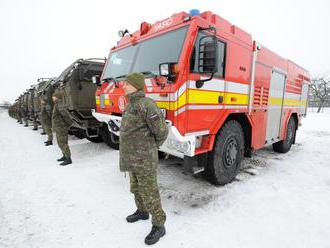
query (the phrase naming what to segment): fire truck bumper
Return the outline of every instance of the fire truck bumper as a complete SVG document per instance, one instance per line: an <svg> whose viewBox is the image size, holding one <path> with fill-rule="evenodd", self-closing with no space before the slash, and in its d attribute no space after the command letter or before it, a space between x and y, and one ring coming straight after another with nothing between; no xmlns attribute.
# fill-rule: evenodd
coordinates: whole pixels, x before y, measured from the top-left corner
<svg viewBox="0 0 330 248"><path fill-rule="evenodd" d="M190 136L182 136L175 126L174 127L170 121L166 121L169 129L169 133L167 138L163 144L159 149L161 151L172 155L178 157L183 158L186 156L193 157L195 154L196 137L192 135ZM98 121L106 123L110 132L114 133L115 135L119 136L119 131L121 120L121 116L116 116L105 114L95 112L95 110L92 110L92 114Z"/></svg>

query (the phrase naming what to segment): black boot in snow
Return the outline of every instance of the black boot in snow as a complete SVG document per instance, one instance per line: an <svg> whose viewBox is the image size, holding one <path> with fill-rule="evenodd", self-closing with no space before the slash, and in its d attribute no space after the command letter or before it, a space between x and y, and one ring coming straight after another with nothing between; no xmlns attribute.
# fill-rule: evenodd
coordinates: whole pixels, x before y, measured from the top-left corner
<svg viewBox="0 0 330 248"><path fill-rule="evenodd" d="M46 133L45 132L41 132L40 135L46 135Z"/></svg>
<svg viewBox="0 0 330 248"><path fill-rule="evenodd" d="M134 213L126 217L127 222L132 223L133 223L139 220L145 220L149 219L149 214L146 212L140 210L136 210Z"/></svg>
<svg viewBox="0 0 330 248"><path fill-rule="evenodd" d="M57 159L58 162L65 161L65 157L64 154L61 158Z"/></svg>
<svg viewBox="0 0 330 248"><path fill-rule="evenodd" d="M28 127L28 124L25 124L24 127Z"/></svg>
<svg viewBox="0 0 330 248"><path fill-rule="evenodd" d="M60 166L65 166L69 164L72 164L72 161L70 157L67 158L66 157L62 163L60 163Z"/></svg>
<svg viewBox="0 0 330 248"><path fill-rule="evenodd" d="M31 130L35 131L38 130L38 129L39 128L35 127Z"/></svg>
<svg viewBox="0 0 330 248"><path fill-rule="evenodd" d="M53 145L53 142L51 141L47 141L43 143L45 143L45 146Z"/></svg>
<svg viewBox="0 0 330 248"><path fill-rule="evenodd" d="M145 242L147 245L151 245L157 243L161 237L163 237L165 235L166 231L164 226L152 226L152 229L150 233L146 236L145 241Z"/></svg>

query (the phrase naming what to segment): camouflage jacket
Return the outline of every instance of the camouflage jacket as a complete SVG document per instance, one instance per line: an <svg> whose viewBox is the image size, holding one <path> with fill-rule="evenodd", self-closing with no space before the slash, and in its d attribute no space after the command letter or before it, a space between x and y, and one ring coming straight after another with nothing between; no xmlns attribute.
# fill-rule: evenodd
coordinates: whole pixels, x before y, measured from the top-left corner
<svg viewBox="0 0 330 248"><path fill-rule="evenodd" d="M53 105L46 95L41 95L40 98L41 99L40 106L40 117L45 126L50 126L51 128L52 124L52 117Z"/></svg>
<svg viewBox="0 0 330 248"><path fill-rule="evenodd" d="M52 121L52 128L53 128L55 132L64 130L68 130L73 123L70 117L70 115L66 107L62 101L63 100L58 99L55 103L53 108Z"/></svg>
<svg viewBox="0 0 330 248"><path fill-rule="evenodd" d="M144 91L138 91L128 95L129 103L123 113L120 130L120 171L133 171L143 168L147 169L156 167L158 162L158 147L161 146L166 139L168 134L168 129L165 122L165 119L161 111L152 99L145 97Z"/></svg>

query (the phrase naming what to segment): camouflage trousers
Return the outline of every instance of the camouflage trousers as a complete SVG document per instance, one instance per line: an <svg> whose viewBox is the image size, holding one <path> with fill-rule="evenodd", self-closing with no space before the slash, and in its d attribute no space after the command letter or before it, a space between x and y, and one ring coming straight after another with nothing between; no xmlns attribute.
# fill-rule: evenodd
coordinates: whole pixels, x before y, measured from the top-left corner
<svg viewBox="0 0 330 248"><path fill-rule="evenodd" d="M51 127L47 125L43 125L43 129L45 133L46 133L48 137L48 141L53 141L53 136L52 129Z"/></svg>
<svg viewBox="0 0 330 248"><path fill-rule="evenodd" d="M27 115L23 115L23 120L25 125L28 125L28 116Z"/></svg>
<svg viewBox="0 0 330 248"><path fill-rule="evenodd" d="M24 123L22 121L22 116L20 112L17 113L17 118L20 124Z"/></svg>
<svg viewBox="0 0 330 248"><path fill-rule="evenodd" d="M71 155L70 149L68 143L68 130L66 129L56 130L56 136L58 145L62 152L64 156L68 158L72 156Z"/></svg>
<svg viewBox="0 0 330 248"><path fill-rule="evenodd" d="M34 113L32 116L33 120L33 124L34 128L38 129L38 126L37 117Z"/></svg>
<svg viewBox="0 0 330 248"><path fill-rule="evenodd" d="M156 169L145 169L141 168L139 171L129 172L130 180L130 190L134 195L136 205L137 209L147 212L152 215L152 224L156 226L160 226L164 225L166 219L166 215L162 208L160 196L157 181L157 173Z"/></svg>

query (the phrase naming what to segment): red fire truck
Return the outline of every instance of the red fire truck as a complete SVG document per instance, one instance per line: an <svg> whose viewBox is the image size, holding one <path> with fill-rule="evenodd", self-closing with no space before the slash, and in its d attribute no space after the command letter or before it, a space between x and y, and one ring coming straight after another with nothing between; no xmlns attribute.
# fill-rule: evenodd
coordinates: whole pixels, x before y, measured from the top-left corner
<svg viewBox="0 0 330 248"><path fill-rule="evenodd" d="M231 182L237 174L240 163L244 156L250 156L253 151L272 144L274 151L283 153L287 152L295 141L296 133L302 118L306 114L308 87L310 81L309 72L291 61L281 57L252 39L250 34L210 11L201 13L197 10L192 10L189 14L184 12L175 14L164 20L151 24L142 22L138 31L130 33L126 30L118 32L121 38L111 51L101 78L94 78L94 82L99 85L96 94L96 109L93 114L99 121L104 122L103 137L111 147L118 148L118 139L122 113L127 103L122 86L122 82L127 74L133 72L142 72L145 76L145 93L157 103L166 117L170 133L164 144L160 147L160 151L185 159L185 168L194 171L203 170L213 183L222 185Z"/></svg>

